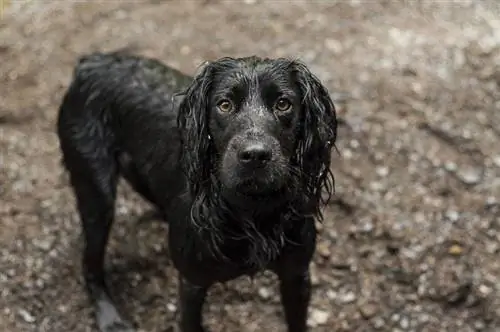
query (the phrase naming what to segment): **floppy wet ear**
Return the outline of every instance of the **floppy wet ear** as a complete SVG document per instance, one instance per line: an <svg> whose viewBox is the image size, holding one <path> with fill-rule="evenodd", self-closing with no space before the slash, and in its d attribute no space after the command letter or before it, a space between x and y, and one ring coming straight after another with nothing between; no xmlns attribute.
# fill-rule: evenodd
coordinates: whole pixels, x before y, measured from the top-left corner
<svg viewBox="0 0 500 332"><path fill-rule="evenodd" d="M209 134L208 124L209 118L210 96L212 77L212 64L206 61L198 70L192 82L183 94L183 98L180 103L177 121L183 146L182 157L183 165L187 174L191 191L195 194L198 193L201 185L205 180L210 178L211 165L210 161L213 154L211 154L212 144Z"/></svg>
<svg viewBox="0 0 500 332"><path fill-rule="evenodd" d="M301 95L301 124L296 158L301 170L303 185L308 197L312 208L321 216L319 209L320 202L326 203L330 198L333 191L333 176L330 170L330 165L331 151L336 139L337 131L336 111L332 100L327 89L313 73L301 62L294 61L292 67ZM322 196L323 192L327 195Z"/></svg>

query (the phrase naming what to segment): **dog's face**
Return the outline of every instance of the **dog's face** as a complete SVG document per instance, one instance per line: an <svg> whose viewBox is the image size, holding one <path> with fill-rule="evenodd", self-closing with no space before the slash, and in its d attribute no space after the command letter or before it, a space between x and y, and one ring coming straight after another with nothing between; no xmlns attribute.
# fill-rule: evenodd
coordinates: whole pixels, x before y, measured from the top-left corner
<svg viewBox="0 0 500 332"><path fill-rule="evenodd" d="M261 195L279 190L286 184L291 170L291 159L295 151L300 121L300 91L293 78L291 71L287 70L285 62L277 60L261 61L252 59L244 61L234 61L225 66L224 70L218 70L214 72L209 104L209 132L215 146L215 151L219 157L217 166L221 183L228 190L251 195Z"/></svg>
<svg viewBox="0 0 500 332"><path fill-rule="evenodd" d="M179 111L179 125L184 133L184 147L192 166L187 165L193 179L202 183L215 174L224 189L235 193L260 196L279 191L288 184L291 176L300 178L305 191L314 191L322 185L325 179L322 173L328 172L331 144L335 141L336 132L335 109L327 91L302 63L285 59L264 59L251 57L238 59L223 58L205 65L188 89ZM201 184L192 184L199 188Z"/></svg>

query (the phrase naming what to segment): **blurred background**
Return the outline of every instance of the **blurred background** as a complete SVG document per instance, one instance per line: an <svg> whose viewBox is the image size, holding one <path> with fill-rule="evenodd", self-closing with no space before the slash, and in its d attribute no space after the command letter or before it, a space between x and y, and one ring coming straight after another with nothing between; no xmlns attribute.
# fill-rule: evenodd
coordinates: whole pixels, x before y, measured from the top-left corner
<svg viewBox="0 0 500 332"><path fill-rule="evenodd" d="M312 269L314 286L309 323L312 331L496 331L500 329L500 6L497 1L250 1L146 1L61 1L51 0L0 1L0 331L12 332L39 331L94 331L93 316L80 279L80 227L75 214L73 198L62 170L55 129L56 112L78 56L93 51L130 47L138 54L155 57L191 75L203 61L225 56L284 56L302 59L329 89L335 100L340 121L338 147L340 154L333 157L333 170L336 177L336 198L327 208L325 221L320 227L320 240ZM108 258L113 288L122 309L145 331L169 331L176 318L176 273L168 258L165 240L168 228L158 221L139 221L150 208L123 183L121 187ZM243 278L212 289L206 308L206 322L214 332L285 331L275 277L265 272L252 280Z"/></svg>

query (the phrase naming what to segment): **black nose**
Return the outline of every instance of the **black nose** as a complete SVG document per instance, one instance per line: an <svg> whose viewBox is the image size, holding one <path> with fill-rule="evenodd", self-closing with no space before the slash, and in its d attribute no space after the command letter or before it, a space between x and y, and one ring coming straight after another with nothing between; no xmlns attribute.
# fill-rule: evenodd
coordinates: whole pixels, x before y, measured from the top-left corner
<svg viewBox="0 0 500 332"><path fill-rule="evenodd" d="M255 143L250 145L249 145L244 148L240 151L238 155L240 162L247 164L251 164L258 165L264 164L271 160L272 156L272 152L271 149L260 143Z"/></svg>

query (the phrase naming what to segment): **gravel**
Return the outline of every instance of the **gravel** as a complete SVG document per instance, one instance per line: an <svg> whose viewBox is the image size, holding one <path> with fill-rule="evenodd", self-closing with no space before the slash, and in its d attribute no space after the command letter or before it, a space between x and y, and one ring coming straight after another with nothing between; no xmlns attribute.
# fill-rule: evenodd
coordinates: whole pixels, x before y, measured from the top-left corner
<svg viewBox="0 0 500 332"><path fill-rule="evenodd" d="M336 198L326 209L312 270L313 294L308 323L312 331L500 331L500 147L500 5L495 1L416 2L392 1L242 1L141 1L91 2L13 1L0 20L0 98L0 331L83 332L95 330L91 309L80 278L80 230L66 176L62 173L57 139L54 130L56 112L77 56L88 51L131 47L141 54L156 57L190 74L203 61L229 55L291 56L303 59L333 93L339 116L338 154L333 157L333 171L336 177ZM145 221L150 209L126 184L120 185L116 222L111 238L107 264L113 290L121 309L144 331L168 331L177 318L177 283L165 241L169 227L155 220ZM206 322L213 332L285 331L275 275L263 273L250 280L243 278L212 288L206 308Z"/></svg>

